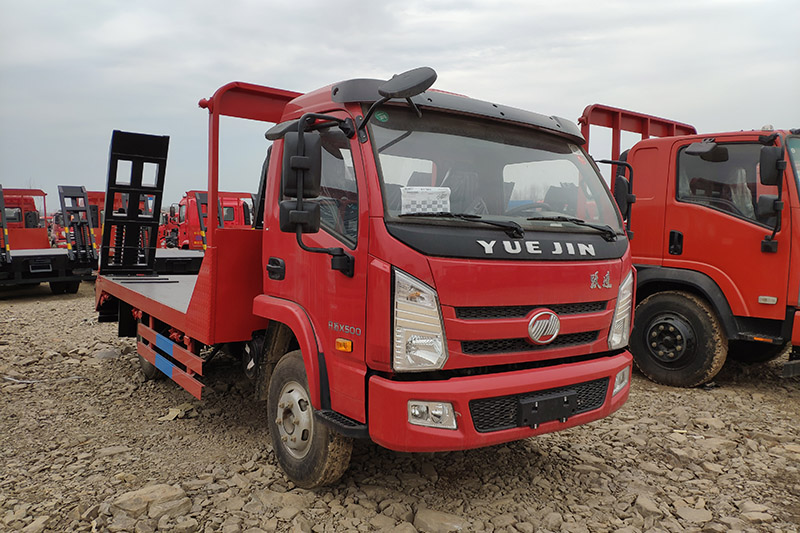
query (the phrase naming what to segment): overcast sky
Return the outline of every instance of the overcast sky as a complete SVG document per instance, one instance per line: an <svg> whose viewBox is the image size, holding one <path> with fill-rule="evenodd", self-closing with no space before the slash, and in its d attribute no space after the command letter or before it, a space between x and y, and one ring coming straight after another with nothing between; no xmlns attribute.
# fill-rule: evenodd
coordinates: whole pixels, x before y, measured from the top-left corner
<svg viewBox="0 0 800 533"><path fill-rule="evenodd" d="M304 92L344 79L370 77L385 79L416 66L432 66L439 75L434 87L576 121L586 104L603 103L687 122L704 132L758 128L767 123L779 128L800 128L800 0L539 1L437 0L346 0L332 1L186 0L121 2L110 0L0 0L0 183L5 187L37 187L47 191L50 211L57 203L57 184L84 185L90 190L105 190L110 132L118 129L171 136L165 203L177 201L185 190L206 187L207 112L196 105L223 84L236 80ZM263 125L236 121L223 148L224 189L255 192L266 145Z"/></svg>

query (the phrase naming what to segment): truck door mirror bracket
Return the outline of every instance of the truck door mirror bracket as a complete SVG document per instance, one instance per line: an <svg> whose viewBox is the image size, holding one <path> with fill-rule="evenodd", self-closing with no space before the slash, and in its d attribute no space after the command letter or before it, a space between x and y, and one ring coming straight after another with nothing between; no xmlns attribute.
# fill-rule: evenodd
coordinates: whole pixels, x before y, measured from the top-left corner
<svg viewBox="0 0 800 533"><path fill-rule="evenodd" d="M302 233L301 226L299 224L296 231L297 242L301 249L314 253L325 253L331 255L331 269L339 271L349 277L354 277L354 257L346 253L343 249L338 247L334 248L316 248L307 246L302 240Z"/></svg>

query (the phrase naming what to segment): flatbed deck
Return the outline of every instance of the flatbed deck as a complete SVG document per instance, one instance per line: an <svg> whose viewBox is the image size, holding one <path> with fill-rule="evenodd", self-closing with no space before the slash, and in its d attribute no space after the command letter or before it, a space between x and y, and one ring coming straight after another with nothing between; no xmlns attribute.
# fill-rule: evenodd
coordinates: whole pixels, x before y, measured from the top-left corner
<svg viewBox="0 0 800 533"><path fill-rule="evenodd" d="M65 248L44 248L40 249L12 249L8 251L12 259L17 258L22 258L44 256L52 257L53 256L67 256L69 251Z"/></svg>
<svg viewBox="0 0 800 533"><path fill-rule="evenodd" d="M187 313L197 279L197 274L184 274L179 275L132 276L118 275L103 276L105 279L129 289L146 298L182 313Z"/></svg>

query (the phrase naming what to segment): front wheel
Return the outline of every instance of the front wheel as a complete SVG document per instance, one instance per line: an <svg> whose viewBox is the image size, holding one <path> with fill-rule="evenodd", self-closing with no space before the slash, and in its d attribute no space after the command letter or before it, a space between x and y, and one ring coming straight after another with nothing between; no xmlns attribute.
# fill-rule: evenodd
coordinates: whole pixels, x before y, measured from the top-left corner
<svg viewBox="0 0 800 533"><path fill-rule="evenodd" d="M79 290L81 281L79 280L75 280L71 281L65 282L65 292L69 294L76 294Z"/></svg>
<svg viewBox="0 0 800 533"><path fill-rule="evenodd" d="M333 483L341 477L349 465L352 448L352 441L315 420L308 390L308 383L301 352L297 350L286 354L276 365L270 380L267 405L270 436L278 463L293 482L303 488L310 489Z"/></svg>
<svg viewBox="0 0 800 533"><path fill-rule="evenodd" d="M654 294L644 299L636 308L633 331L630 344L636 366L651 380L661 384L682 387L695 387L710 381L721 369L726 359L728 343L719 320L707 302L689 292L669 291Z"/></svg>
<svg viewBox="0 0 800 533"><path fill-rule="evenodd" d="M67 291L67 282L61 281L50 281L49 284L52 294L65 294Z"/></svg>

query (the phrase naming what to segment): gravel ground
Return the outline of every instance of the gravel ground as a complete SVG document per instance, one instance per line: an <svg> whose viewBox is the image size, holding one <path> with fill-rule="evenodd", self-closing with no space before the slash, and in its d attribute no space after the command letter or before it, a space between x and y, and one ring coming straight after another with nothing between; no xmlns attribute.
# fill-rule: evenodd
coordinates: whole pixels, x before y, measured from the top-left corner
<svg viewBox="0 0 800 533"><path fill-rule="evenodd" d="M93 309L93 286L84 282L78 295L50 295L47 286L0 292L0 531L249 532L394 531L398 532L491 531L501 532L800 531L800 380L779 378L782 360L751 367L729 362L711 386L686 391L657 386L635 373L629 402L612 417L567 431L486 449L438 454L401 454L361 440L356 443L351 467L337 485L317 491L298 490L278 469L267 435L264 404L252 400L252 386L229 359L215 359L208 370L203 401L197 401L169 380L143 382L131 339L117 339L116 324L98 324Z"/></svg>

